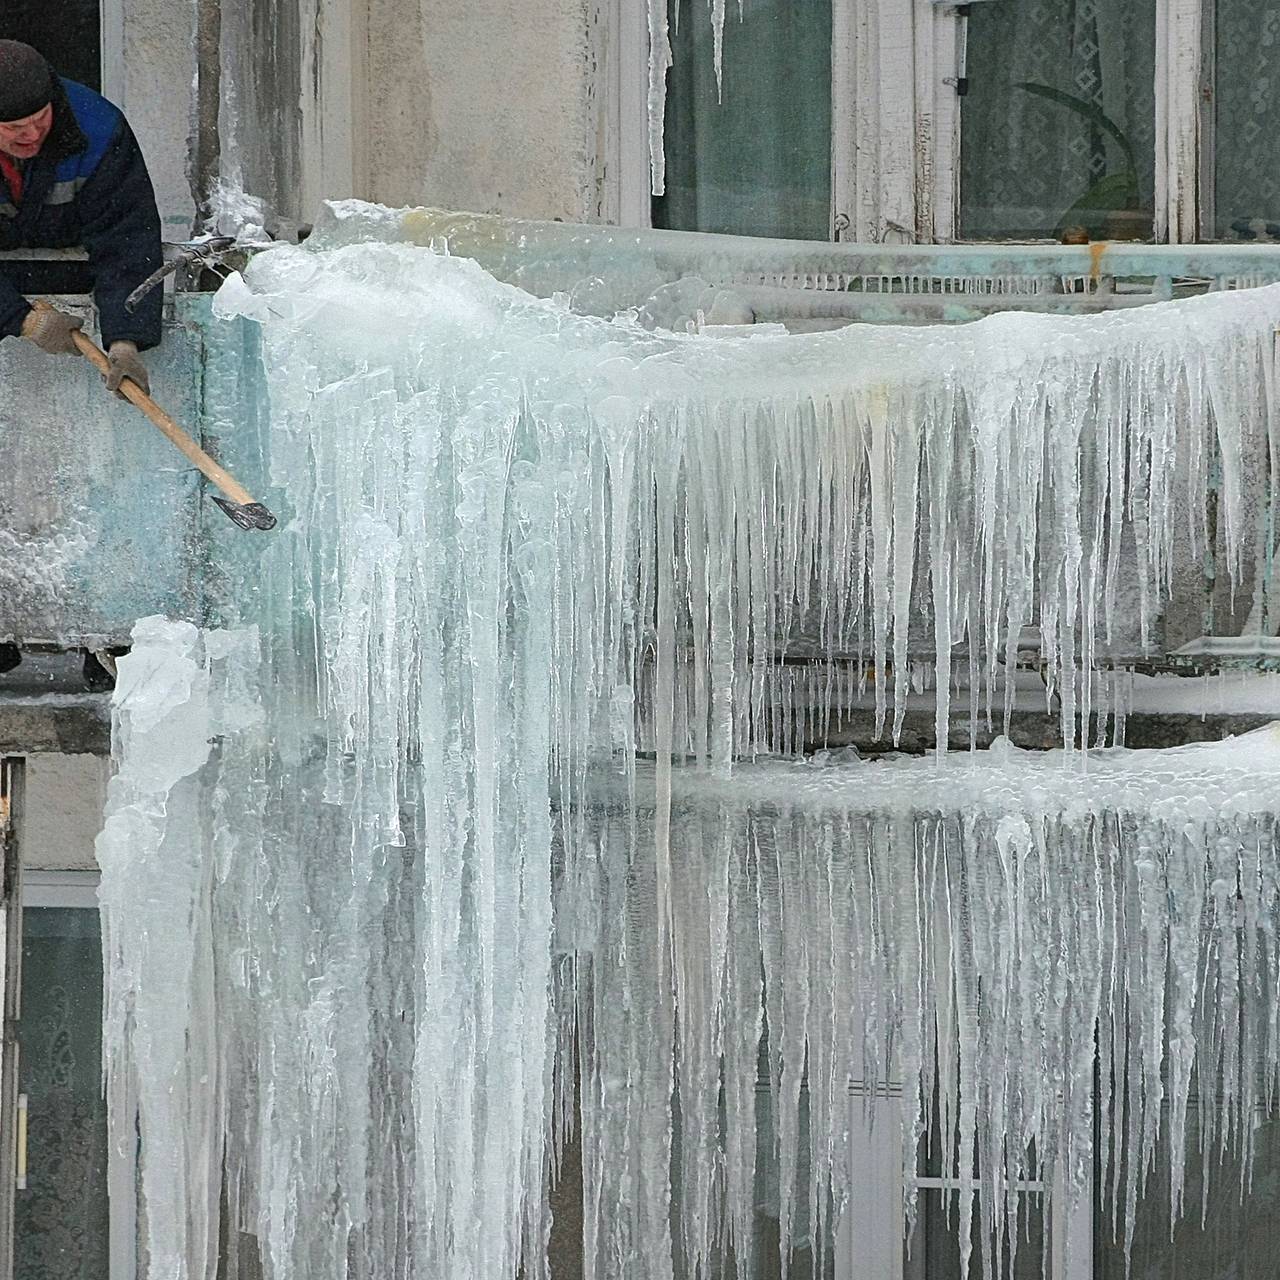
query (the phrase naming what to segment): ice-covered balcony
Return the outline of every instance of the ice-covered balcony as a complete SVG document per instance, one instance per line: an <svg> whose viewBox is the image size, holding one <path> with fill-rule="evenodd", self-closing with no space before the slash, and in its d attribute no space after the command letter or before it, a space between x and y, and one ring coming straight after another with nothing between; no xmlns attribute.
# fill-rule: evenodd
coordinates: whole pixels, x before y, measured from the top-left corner
<svg viewBox="0 0 1280 1280"><path fill-rule="evenodd" d="M425 209L393 210L341 201L326 207L308 245L318 251L364 241L409 242L476 259L491 274L541 297L563 296L576 313L607 316L631 310L645 328L739 332L742 325L781 325L799 333L860 324L962 324L999 311L1082 314L1131 308L1208 291L1241 289L1280 281L1280 248L1264 245L988 245L886 246L765 240L678 232L519 221ZM210 546L233 535L220 512L201 497L200 476L131 407L108 399L87 363L51 360L16 341L0 345L0 375L8 389L0 413L9 464L0 477L0 639L29 648L106 648L125 645L134 618L155 613L201 620L216 616L221 573ZM1215 503L1206 516L1210 546L1186 551L1171 568L1171 597L1148 644L1123 625L1109 660L1148 671L1272 665L1280 611L1268 595L1275 524L1268 500L1271 459L1263 454L1248 460L1245 504L1254 561L1229 585L1215 565L1222 548ZM164 348L152 358L156 396L213 454L246 471L251 484L269 483L258 463L255 338L246 326L213 318L207 294L179 291L169 297ZM83 297L66 302L89 310Z"/></svg>
<svg viewBox="0 0 1280 1280"><path fill-rule="evenodd" d="M1125 1168L1149 1168L1165 1095L1181 1109L1191 1082L1276 1077L1276 1040L1260 1030L1223 1037L1217 1019L1262 1029L1274 965L1274 733L1184 752L1079 752L1077 734L1120 682L1093 665L1165 662L1168 588L1193 583L1197 623L1218 564L1265 653L1274 367L1280 290L1227 291L1099 315L996 315L970 325L867 325L793 335L732 291L742 244L642 235L594 268L580 246L553 271L534 253L547 301L498 281L460 253L468 226L514 247L493 274L514 275L533 230L469 221L445 235L430 214L348 210L304 246L263 252L220 294L207 334L259 333L205 354L203 414L236 427L223 444L251 482L258 439L269 447L276 535L222 541L209 557L238 608L211 608L215 629L149 619L119 671L115 782L100 850L109 949L111 1088L138 1101L161 1158L143 1157L149 1250L169 1274L201 1274L216 1233L207 1193L226 1169L234 1221L281 1273L344 1274L356 1248L371 1275L399 1268L402 1168L432 1275L535 1274L543 1246L550 1130L581 1112L589 1241L654 1280L711 1269L719 1221L749 1238L763 1024L781 1166L796 1168L805 1074L819 1206L843 1201L849 1085L900 1081L901 1171L927 1120L934 1083L957 1107L994 1240L1008 1195L1061 1153L1070 1203L1092 1203L1092 1067L1100 1029L1123 1026L1124 1117L1144 1115ZM1011 749L870 762L858 751L787 761L824 737L823 716L867 697L889 738L913 711L948 739L1017 703L1023 678L1061 708L1031 754ZM680 1090L680 1242L672 1242L673 1081ZM199 1103L212 1063L227 1063L225 1114ZM1240 998L1195 961L1203 932ZM694 264L665 263L655 245L704 247ZM161 922L198 919L180 955ZM454 256L399 243L407 225ZM543 227L548 246L602 234ZM874 1049L892 1027L903 1071ZM449 1223L508 1223L463 1239ZM1180 1074L1162 1093L1166 1037ZM116 1133L134 1134L134 1115L116 1106ZM780 1190L781 1240L794 1219ZM192 1153L176 1176L165 1152Z"/></svg>

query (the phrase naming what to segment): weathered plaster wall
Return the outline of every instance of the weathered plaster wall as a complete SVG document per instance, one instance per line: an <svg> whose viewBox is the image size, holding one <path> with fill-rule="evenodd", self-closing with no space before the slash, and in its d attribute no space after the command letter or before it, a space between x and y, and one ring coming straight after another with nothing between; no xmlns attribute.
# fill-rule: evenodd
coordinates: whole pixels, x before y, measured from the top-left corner
<svg viewBox="0 0 1280 1280"><path fill-rule="evenodd" d="M221 172L229 181L265 201L270 211L296 221L301 211L302 160L301 139L303 101L302 78L302 32L305 2L277 3L272 0L236 0L222 5L222 50L220 114Z"/></svg>
<svg viewBox="0 0 1280 1280"><path fill-rule="evenodd" d="M609 0L299 0L222 0L220 126L223 175L264 201L284 230L313 218L321 199L357 196L396 205L422 203L535 218L594 219L602 213L603 81ZM195 70L195 0L113 0L104 7L104 90L127 111L148 157L170 239L183 238L194 216L188 173Z"/></svg>
<svg viewBox="0 0 1280 1280"><path fill-rule="evenodd" d="M25 771L22 842L24 867L45 870L95 870L94 841L101 827L110 763L109 757L84 754L34 754L26 757Z"/></svg>
<svg viewBox="0 0 1280 1280"><path fill-rule="evenodd" d="M418 203L526 217L583 220L592 216L595 203L597 6L589 0L422 0L420 8L403 0L368 0L365 181L368 198L394 205Z"/></svg>
<svg viewBox="0 0 1280 1280"><path fill-rule="evenodd" d="M105 95L125 110L143 148L154 183L167 239L185 239L191 228L194 209L186 170L195 61L193 0L118 0L103 7L103 87Z"/></svg>

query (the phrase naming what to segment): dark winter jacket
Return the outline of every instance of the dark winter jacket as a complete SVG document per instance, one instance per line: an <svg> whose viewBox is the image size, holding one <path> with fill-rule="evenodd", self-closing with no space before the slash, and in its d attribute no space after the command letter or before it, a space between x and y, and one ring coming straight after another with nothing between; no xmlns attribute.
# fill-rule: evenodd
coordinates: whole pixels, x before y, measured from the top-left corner
<svg viewBox="0 0 1280 1280"><path fill-rule="evenodd" d="M131 315L123 304L131 291L161 265L160 223L151 181L140 149L122 112L95 92L75 82L61 79L53 101L53 126L38 155L21 163L23 198L17 205L0 174L0 249L84 247L88 253L103 341L132 340L143 350L161 341L162 290L153 290ZM0 336L17 336L30 307L13 283L0 276Z"/></svg>

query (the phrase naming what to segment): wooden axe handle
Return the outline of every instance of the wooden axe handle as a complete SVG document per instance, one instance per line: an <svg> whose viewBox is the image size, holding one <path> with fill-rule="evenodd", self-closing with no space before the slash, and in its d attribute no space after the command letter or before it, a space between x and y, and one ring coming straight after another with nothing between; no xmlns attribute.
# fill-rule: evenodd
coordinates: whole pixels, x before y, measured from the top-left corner
<svg viewBox="0 0 1280 1280"><path fill-rule="evenodd" d="M256 501L242 485L213 459L145 392L132 379L126 378L121 383L120 394L142 412L207 478L235 503L246 506L255 505ZM73 337L77 350L105 376L109 370L109 358L85 333L74 331ZM31 304L36 310L53 310L47 303L36 301Z"/></svg>

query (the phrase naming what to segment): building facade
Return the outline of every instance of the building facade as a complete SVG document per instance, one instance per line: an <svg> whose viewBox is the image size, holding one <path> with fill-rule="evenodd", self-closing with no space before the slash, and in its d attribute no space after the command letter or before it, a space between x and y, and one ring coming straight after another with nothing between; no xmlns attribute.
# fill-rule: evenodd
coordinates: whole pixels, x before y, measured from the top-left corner
<svg viewBox="0 0 1280 1280"><path fill-rule="evenodd" d="M1264 0L969 0L744 0L718 25L703 0L673 0L666 26L673 58L663 98L652 95L656 18L639 0L180 0L73 0L57 7L31 2L7 6L0 32L41 46L64 73L100 89L126 110L149 158L168 239L184 241L210 217L230 219L246 194L271 233L290 239L313 221L322 200L348 197L534 219L888 247L971 245L971 279L996 282L1012 274L1002 245L1113 241L1169 245L1264 244L1280 239L1280 186L1274 152L1280 117L1280 13ZM106 691L121 612L66 646L55 618L43 634L0 631L23 660L0 677L0 754L8 760L0 816L8 856L21 860L23 889L9 898L10 937L21 937L22 1001L11 1005L5 1086L12 1095L15 1275L38 1279L147 1274L133 1246L132 1188L106 1185L100 1070L101 971L92 850L110 769ZM947 1180L931 1174L936 1152L908 1153L851 1093L849 1157L867 1193L833 1231L834 1280L961 1280ZM1134 1271L1148 1277L1261 1277L1268 1261L1258 1242L1280 1209L1280 1141L1275 1120L1260 1116L1253 1190L1242 1203L1229 1169L1219 1181L1202 1224L1194 1213L1170 1246L1158 1193L1141 1221ZM1140 733L1161 744L1228 732L1276 714L1280 700L1261 649L1240 657L1241 673L1202 662L1216 682L1207 700L1188 700L1176 676L1143 674ZM1028 1240L1018 1272L1061 1280L1111 1280L1127 1265L1100 1213L1063 1221L1038 1210L1045 1186L1028 1185ZM195 413L200 354L174 337L159 382ZM575 1275L573 1159L559 1194L561 1228L552 1244L556 1277ZM1217 610L1218 627L1184 621L1179 639L1249 631L1248 602ZM908 1249L899 1196L903 1165L913 1166L924 1209ZM194 498L190 478L168 478L164 513L180 523ZM159 475L167 466L160 449L122 461L110 492L121 493L132 465ZM761 1277L780 1271L766 1207L761 1210ZM790 319L831 319L804 289ZM11 458L22 450L19 418L0 410ZM1200 609L1204 573L1189 565L1186 609ZM1192 289L1205 272L1173 266L1169 288ZM0 353L10 377L36 377L20 354ZM67 482L32 459L20 473L51 484ZM1061 1270L1067 1235L1094 1242ZM173 581L179 597L201 572L195 559ZM789 1261L801 1275L813 1256L812 1242ZM75 435L64 421L59 446L75 452ZM1263 589L1261 635L1274 634ZM191 550L177 538L173 563Z"/></svg>

